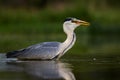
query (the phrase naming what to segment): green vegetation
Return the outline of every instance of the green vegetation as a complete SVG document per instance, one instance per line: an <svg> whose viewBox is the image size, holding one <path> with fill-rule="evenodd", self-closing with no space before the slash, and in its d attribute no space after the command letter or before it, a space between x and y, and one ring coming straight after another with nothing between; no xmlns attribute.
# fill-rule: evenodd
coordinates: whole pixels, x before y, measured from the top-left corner
<svg viewBox="0 0 120 80"><path fill-rule="evenodd" d="M120 22L119 24L120 18L120 12L117 6L111 5L108 3L104 4L104 7L102 4L104 3L99 3L99 6L96 6L98 2L97 0L92 0L87 2L86 0L78 0L67 2L69 1L65 0L66 1L62 3L58 1L59 2L52 2L48 4L41 9L37 6L33 5L32 6L26 5L27 6L20 5L15 8L11 5L10 4L9 8L4 5L1 6L0 11L0 52L3 53L14 50L20 49L36 43L47 41L60 41L60 42L64 41L66 37L62 30L62 25L65 18L70 16L71 17L76 17L87 21L91 23L91 26L87 28L86 27L82 27L76 30L77 36L77 40L76 44L73 49L68 52L72 54L70 55L74 55L74 53L79 55L88 55L86 54L99 55L96 53L102 53L106 55L116 53L116 54L120 52L120 46L118 46L119 42L120 39L118 38L120 33L119 31L120 29ZM108 2L110 1L104 0ZM99 2L104 1L102 0ZM81 53L81 54L77 54L79 53ZM29 7L28 9L26 8Z"/></svg>

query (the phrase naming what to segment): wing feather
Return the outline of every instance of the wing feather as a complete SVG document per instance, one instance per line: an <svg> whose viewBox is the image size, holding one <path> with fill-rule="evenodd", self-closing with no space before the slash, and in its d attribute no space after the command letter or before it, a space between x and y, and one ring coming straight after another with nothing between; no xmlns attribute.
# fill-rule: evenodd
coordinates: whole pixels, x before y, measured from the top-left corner
<svg viewBox="0 0 120 80"><path fill-rule="evenodd" d="M57 42L45 42L43 43L42 43L30 46L30 47L16 51L10 52L7 53L7 56L8 58L12 57L21 58L36 59L51 59L55 57L57 55L58 55L59 48L61 43Z"/></svg>

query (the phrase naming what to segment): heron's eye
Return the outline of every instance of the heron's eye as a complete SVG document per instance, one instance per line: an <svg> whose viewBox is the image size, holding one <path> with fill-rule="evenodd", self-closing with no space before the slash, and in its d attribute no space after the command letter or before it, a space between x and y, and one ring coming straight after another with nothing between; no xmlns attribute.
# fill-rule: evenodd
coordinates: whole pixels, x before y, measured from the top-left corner
<svg viewBox="0 0 120 80"><path fill-rule="evenodd" d="M73 20L70 21L73 23L77 23L77 21Z"/></svg>

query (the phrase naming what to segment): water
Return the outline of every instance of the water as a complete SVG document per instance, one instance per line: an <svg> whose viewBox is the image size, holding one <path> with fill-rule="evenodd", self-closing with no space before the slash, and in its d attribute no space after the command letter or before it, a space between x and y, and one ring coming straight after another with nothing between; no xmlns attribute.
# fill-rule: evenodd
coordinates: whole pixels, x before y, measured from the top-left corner
<svg viewBox="0 0 120 80"><path fill-rule="evenodd" d="M76 78L76 80L120 80L120 62L115 60L111 60L110 58L106 59L108 58L104 59L102 58L98 59L92 58L94 59L82 59L77 61L73 61L71 62L74 66L74 67L73 71Z"/></svg>
<svg viewBox="0 0 120 80"><path fill-rule="evenodd" d="M2 60L0 63L1 67L0 65L0 80L75 80L75 77L71 70L70 65L69 63L65 63L60 61L26 61L10 60Z"/></svg>
<svg viewBox="0 0 120 80"><path fill-rule="evenodd" d="M9 60L5 58L1 58L0 63L0 80L120 80L120 63L118 59L116 60L112 58L97 58L93 57L95 58L90 58L72 59L62 59L59 61L21 61L14 59L9 59Z"/></svg>

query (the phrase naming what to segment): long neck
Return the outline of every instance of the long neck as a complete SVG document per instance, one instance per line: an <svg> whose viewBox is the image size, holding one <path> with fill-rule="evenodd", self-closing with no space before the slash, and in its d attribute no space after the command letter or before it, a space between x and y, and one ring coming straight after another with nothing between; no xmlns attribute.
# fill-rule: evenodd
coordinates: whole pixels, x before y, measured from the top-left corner
<svg viewBox="0 0 120 80"><path fill-rule="evenodd" d="M72 33L66 33L67 35L67 39L62 43L63 47L63 54L71 48L72 48L72 47L74 44L76 40L76 36L74 32L70 32Z"/></svg>
<svg viewBox="0 0 120 80"><path fill-rule="evenodd" d="M74 44L76 40L76 35L75 35L73 26L71 26L63 25L63 29L64 31L67 35L67 37L65 41L61 44L59 52L60 53L57 58L58 60L63 54L64 56L65 51L66 53L71 47L72 49L72 47Z"/></svg>

